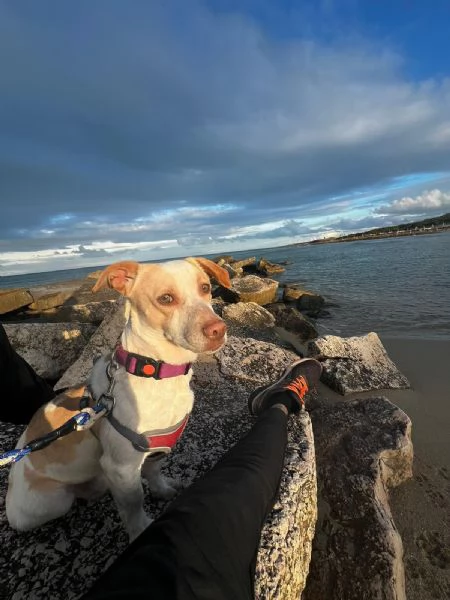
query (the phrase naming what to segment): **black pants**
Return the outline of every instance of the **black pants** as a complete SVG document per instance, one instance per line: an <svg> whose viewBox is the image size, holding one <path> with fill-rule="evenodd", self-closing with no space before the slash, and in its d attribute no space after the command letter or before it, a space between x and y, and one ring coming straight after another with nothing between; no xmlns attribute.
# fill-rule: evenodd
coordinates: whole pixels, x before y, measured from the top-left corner
<svg viewBox="0 0 450 600"><path fill-rule="evenodd" d="M2 396L0 400L0 421L21 424L28 423L38 408L55 396L52 387L36 374L30 365L21 357L15 351L10 344L3 326L0 323L0 380L2 387Z"/></svg>
<svg viewBox="0 0 450 600"><path fill-rule="evenodd" d="M287 439L287 415L279 408L271 408L262 414L248 434L223 457L214 468L185 491L172 503L164 514L151 524L145 532L139 536L99 580L83 600L123 599L186 600L243 600L253 598L254 577L257 552L263 523L275 500L279 484Z"/></svg>

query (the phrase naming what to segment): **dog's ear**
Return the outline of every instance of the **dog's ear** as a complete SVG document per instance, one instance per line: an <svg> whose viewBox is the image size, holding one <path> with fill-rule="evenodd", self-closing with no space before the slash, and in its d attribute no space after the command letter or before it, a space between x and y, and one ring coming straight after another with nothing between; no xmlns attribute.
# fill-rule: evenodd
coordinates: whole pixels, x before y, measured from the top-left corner
<svg viewBox="0 0 450 600"><path fill-rule="evenodd" d="M222 286L227 288L231 288L231 283L230 279L229 274L226 270L218 265L212 261L208 259L200 257L190 257L186 259L186 260L197 265L199 267L211 277L215 279Z"/></svg>
<svg viewBox="0 0 450 600"><path fill-rule="evenodd" d="M133 261L121 261L113 264L107 267L102 273L92 289L94 293L106 287L108 287L116 290L125 296L129 294L134 284L135 279L137 275L139 264Z"/></svg>

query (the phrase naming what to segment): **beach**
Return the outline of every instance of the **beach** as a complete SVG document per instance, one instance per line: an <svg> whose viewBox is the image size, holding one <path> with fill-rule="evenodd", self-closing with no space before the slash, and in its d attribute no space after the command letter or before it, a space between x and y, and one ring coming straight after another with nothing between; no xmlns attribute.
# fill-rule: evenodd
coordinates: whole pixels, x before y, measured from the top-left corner
<svg viewBox="0 0 450 600"><path fill-rule="evenodd" d="M390 499L394 520L403 540L407 596L408 600L443 600L450 597L450 374L448 362L450 355L450 341L431 341L382 339L390 357L408 378L412 386L412 390L390 391L385 395L406 412L412 421L412 433L414 449L413 479L391 491Z"/></svg>
<svg viewBox="0 0 450 600"><path fill-rule="evenodd" d="M307 281L307 287L325 295L330 314L316 320L320 335L338 335L344 337L367 334L370 330L378 333L390 358L411 383L411 389L370 391L343 397L320 382L319 389L321 396L342 402L356 398L384 396L404 411L411 419L414 450L413 479L390 491L390 504L395 524L403 540L407 599L412 600L446 600L450 595L450 372L448 364L450 353L450 328L448 294L450 287L450 273L445 265L450 234L442 234L426 244L425 236L418 240L408 239L340 244L340 253L331 254L326 247L295 249L288 256L281 250L265 253L273 262L287 260L289 265L281 281ZM66 281L48 281L48 274L35 275L34 289L38 294L69 289L84 280L73 281L75 273L68 272ZM301 352L305 351L295 334L284 331L277 332ZM419 270L425 252L428 252L427 267ZM433 272L441 272L439 282L432 279ZM25 280L19 280L15 284L26 284Z"/></svg>
<svg viewBox="0 0 450 600"><path fill-rule="evenodd" d="M450 340L414 340L383 337L382 341L390 357L400 370L410 380L411 390L388 390L380 392L405 412L412 420L412 434L414 450L413 479L390 491L390 504L395 522L403 541L407 599L412 600L445 600L450 597L450 376L448 364L450 353ZM320 395L335 400L344 398L320 383ZM346 399L370 397L379 393L367 392L346 396Z"/></svg>

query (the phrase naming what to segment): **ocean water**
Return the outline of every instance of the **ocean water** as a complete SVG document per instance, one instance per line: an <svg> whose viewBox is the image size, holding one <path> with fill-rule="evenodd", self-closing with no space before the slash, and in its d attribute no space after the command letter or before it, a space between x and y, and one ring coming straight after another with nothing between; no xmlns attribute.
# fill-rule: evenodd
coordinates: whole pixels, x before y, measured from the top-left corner
<svg viewBox="0 0 450 600"><path fill-rule="evenodd" d="M264 257L273 262L287 262L286 272L276 277L281 282L301 283L307 289L320 293L329 305L330 317L318 319L317 324L320 333L347 336L364 334L372 330L388 338L421 339L450 339L450 233L350 242L335 244L311 245L239 252L230 252L236 259L248 256ZM42 284L80 278L97 268L91 267L81 269L5 277L0 277L0 287L30 287Z"/></svg>

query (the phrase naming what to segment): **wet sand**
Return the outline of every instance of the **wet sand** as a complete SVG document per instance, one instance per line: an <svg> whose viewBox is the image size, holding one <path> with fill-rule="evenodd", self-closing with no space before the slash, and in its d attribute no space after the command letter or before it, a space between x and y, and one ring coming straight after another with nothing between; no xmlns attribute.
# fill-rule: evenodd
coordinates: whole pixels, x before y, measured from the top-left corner
<svg viewBox="0 0 450 600"><path fill-rule="evenodd" d="M413 479L390 491L390 504L394 520L403 541L407 600L448 600L450 596L450 341L389 339L385 336L380 336L388 355L410 382L411 390L382 390L348 395L344 399L353 399L382 395L401 408L411 418L414 452ZM323 397L336 400L344 397L319 382L318 391ZM279 335L291 343L302 353L307 349L297 343L294 335L278 329Z"/></svg>
<svg viewBox="0 0 450 600"><path fill-rule="evenodd" d="M384 395L406 412L413 422L412 433L414 448L413 479L390 492L390 502L395 522L403 539L407 598L411 600L447 600L450 596L450 341L391 340L383 338L383 343L389 355L398 368L409 378L412 390L387 391Z"/></svg>
<svg viewBox="0 0 450 600"><path fill-rule="evenodd" d="M410 382L411 390L386 390L353 394L345 397L349 399L382 395L401 408L411 418L414 452L413 479L390 491L390 504L394 519L403 541L407 600L448 600L450 596L450 341L399 340L382 337L382 342L389 356ZM319 391L323 396L335 399L344 397L319 383Z"/></svg>

